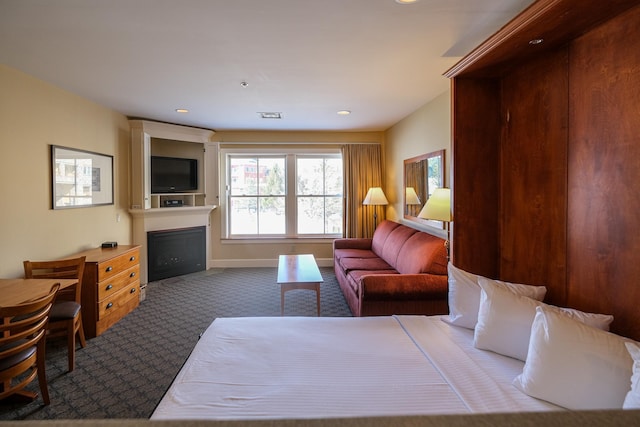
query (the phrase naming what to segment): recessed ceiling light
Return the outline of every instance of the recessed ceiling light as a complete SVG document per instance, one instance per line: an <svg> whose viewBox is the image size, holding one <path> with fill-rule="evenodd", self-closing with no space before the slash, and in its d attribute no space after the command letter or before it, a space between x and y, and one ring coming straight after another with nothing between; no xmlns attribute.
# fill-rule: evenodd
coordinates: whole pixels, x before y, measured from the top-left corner
<svg viewBox="0 0 640 427"><path fill-rule="evenodd" d="M260 114L261 118L266 119L281 119L282 117L282 113L280 112L261 112L257 113Z"/></svg>
<svg viewBox="0 0 640 427"><path fill-rule="evenodd" d="M340 115L347 115L351 114L351 111L349 110L341 110L337 111L337 114Z"/></svg>
<svg viewBox="0 0 640 427"><path fill-rule="evenodd" d="M395 0L396 2L396 3L405 5L406 4L410 4L415 3L419 0Z"/></svg>
<svg viewBox="0 0 640 427"><path fill-rule="evenodd" d="M249 86L248 82L244 81L243 80L240 84L241 87L245 88Z"/></svg>
<svg viewBox="0 0 640 427"><path fill-rule="evenodd" d="M529 44L532 45L537 45L543 43L544 39L540 38L536 39L533 39L529 41Z"/></svg>
<svg viewBox="0 0 640 427"><path fill-rule="evenodd" d="M188 109L180 108L179 108L175 110L178 113L188 113L189 111Z"/></svg>

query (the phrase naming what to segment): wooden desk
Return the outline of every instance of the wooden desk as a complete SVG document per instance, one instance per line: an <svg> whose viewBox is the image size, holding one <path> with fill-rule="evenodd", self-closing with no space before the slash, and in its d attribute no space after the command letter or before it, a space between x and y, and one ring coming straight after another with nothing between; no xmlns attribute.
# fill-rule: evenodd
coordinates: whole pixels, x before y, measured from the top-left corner
<svg viewBox="0 0 640 427"><path fill-rule="evenodd" d="M305 254L301 255L280 255L279 259L277 283L281 285L281 315L284 315L284 303L285 299L284 295L286 291L297 289L304 289L315 290L317 302L317 313L320 317L320 285L323 281L323 279L314 258L313 254Z"/></svg>
<svg viewBox="0 0 640 427"><path fill-rule="evenodd" d="M33 279L0 279L0 306L11 306L19 304L42 297L48 294L53 284L60 283L60 289L66 288L78 282L74 279L51 279L35 278Z"/></svg>

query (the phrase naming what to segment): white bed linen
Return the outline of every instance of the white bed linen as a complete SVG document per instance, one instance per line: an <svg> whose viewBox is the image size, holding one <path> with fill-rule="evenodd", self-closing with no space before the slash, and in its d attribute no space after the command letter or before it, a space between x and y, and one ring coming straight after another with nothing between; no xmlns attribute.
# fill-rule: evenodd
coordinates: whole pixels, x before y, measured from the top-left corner
<svg viewBox="0 0 640 427"><path fill-rule="evenodd" d="M152 415L152 419L224 419L315 418L492 412L537 411L559 409L555 406L528 396L516 389L510 382L523 370L523 362L473 347L473 331L447 324L438 316L389 316L385 317L339 318L282 317L222 318L215 320L202 336L192 353Z"/></svg>

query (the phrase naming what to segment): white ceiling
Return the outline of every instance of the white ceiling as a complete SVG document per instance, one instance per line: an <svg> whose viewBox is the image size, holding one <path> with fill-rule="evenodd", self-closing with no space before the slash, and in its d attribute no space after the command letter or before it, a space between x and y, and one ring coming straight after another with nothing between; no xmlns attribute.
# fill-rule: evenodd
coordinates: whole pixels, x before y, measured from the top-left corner
<svg viewBox="0 0 640 427"><path fill-rule="evenodd" d="M320 130L383 131L448 89L449 82L441 74L533 1L529 0L422 0L403 6L391 0L0 0L0 62L126 115L217 130ZM283 119L260 119L257 112L282 112ZM341 108L353 111L348 117L335 114ZM176 108L190 109L188 114L175 113Z"/></svg>

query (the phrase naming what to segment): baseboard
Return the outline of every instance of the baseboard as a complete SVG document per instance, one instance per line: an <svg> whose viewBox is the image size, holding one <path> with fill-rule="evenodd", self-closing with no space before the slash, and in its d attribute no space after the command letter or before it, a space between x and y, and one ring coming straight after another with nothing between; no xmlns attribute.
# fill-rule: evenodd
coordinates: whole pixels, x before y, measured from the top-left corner
<svg viewBox="0 0 640 427"><path fill-rule="evenodd" d="M209 260L208 264L208 268L237 268L260 267L278 267L278 259L223 259L221 260ZM316 262L319 267L333 267L333 258L316 258Z"/></svg>

